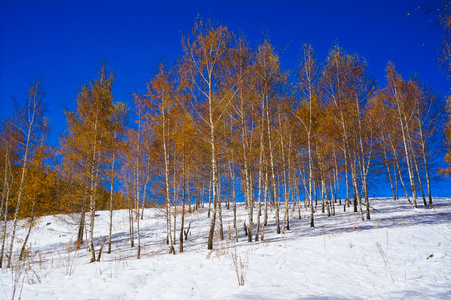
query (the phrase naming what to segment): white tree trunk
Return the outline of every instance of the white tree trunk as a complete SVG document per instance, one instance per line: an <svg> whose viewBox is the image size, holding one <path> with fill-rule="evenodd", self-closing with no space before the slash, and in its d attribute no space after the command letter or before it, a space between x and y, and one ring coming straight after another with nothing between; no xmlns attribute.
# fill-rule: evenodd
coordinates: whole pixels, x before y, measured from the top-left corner
<svg viewBox="0 0 451 300"><path fill-rule="evenodd" d="M7 266L9 269L11 266L11 261L13 253L13 248L15 237L18 219L19 212L21 203L27 165L29 153L29 148L31 140L32 132L35 125L35 120L38 107L39 103L38 102L37 96L35 93L30 100L31 107L31 111L27 111L29 117L26 135L25 144L25 151L22 160L22 170L21 179L19 184L19 188L17 202L13 222L13 226L12 230L9 254Z"/></svg>

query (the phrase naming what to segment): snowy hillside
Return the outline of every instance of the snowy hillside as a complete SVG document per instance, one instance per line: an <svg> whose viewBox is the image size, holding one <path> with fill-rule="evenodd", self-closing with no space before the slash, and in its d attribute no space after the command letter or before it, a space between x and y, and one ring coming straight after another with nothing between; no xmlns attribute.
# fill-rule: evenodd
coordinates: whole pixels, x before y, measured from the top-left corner
<svg viewBox="0 0 451 300"><path fill-rule="evenodd" d="M142 259L136 260L136 248L130 248L129 240L128 211L115 211L113 234L114 244L112 254L103 253L100 262L89 264L90 257L85 245L78 251L73 250L78 226L71 216L49 216L40 218L31 234L29 257L19 268L0 270L0 299L11 299L15 290L15 299L147 299L384 299L449 299L451 295L451 199L437 198L433 207L412 209L404 198L396 202L390 199L372 200L372 220L362 222L357 213L342 213L342 206L337 206L336 215L330 218L318 211L315 215L315 228L309 228L309 211L303 211L301 221L297 217L297 212L292 212L290 230L279 235L274 232L274 220L271 213L264 241L248 243L242 226L247 214L243 206L238 207L240 225L238 242L234 242L234 232L229 235L232 225L232 211L222 208L226 239L221 241L216 237L213 251L206 250L209 224L205 209L188 215L185 221L186 227L191 221L191 227L184 253L179 253L176 244L176 255L169 255L165 237L166 227L163 210L147 209L141 222ZM109 215L102 211L96 219L96 250L107 239ZM25 237L26 229L21 229L18 234L19 241Z"/></svg>

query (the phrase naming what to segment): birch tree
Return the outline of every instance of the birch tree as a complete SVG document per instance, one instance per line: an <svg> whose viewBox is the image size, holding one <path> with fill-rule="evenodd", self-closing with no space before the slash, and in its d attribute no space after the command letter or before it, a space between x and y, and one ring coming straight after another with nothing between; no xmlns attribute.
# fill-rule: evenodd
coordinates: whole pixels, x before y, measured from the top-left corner
<svg viewBox="0 0 451 300"><path fill-rule="evenodd" d="M278 234L281 233L280 222L278 193L277 192L275 161L275 137L274 132L275 116L274 109L271 108L277 107L278 94L280 91L280 87L286 80L286 74L283 73L280 67L279 57L268 40L266 40L257 48L255 67L255 83L262 113L262 117L265 121L260 123L265 125L266 143L269 154L268 156L272 198L275 204L276 224L276 230Z"/></svg>
<svg viewBox="0 0 451 300"><path fill-rule="evenodd" d="M19 140L20 144L21 170L18 192L12 228L9 253L7 267L11 268L11 261L13 254L13 249L21 204L23 196L24 187L26 183L26 177L29 161L33 154L35 149L45 138L45 134L47 130L48 122L45 116L45 106L43 102L44 93L41 82L35 82L30 87L27 93L27 98L23 107L16 105L17 111L17 120L15 124L20 135L21 135Z"/></svg>
<svg viewBox="0 0 451 300"><path fill-rule="evenodd" d="M208 240L208 249L213 249L213 239L217 217L219 222L219 235L222 240L224 236L222 225L221 204L219 189L220 180L218 176L217 152L218 147L217 140L218 123L225 114L227 105L231 95L227 93L221 93L222 78L221 69L226 52L228 48L231 37L226 26L214 26L209 23L205 24L202 20L198 20L194 26L192 40L190 37L186 37L183 42L184 54L184 61L190 88L193 99L192 106L196 119L200 120L208 131L208 135L205 131L203 137L210 145L210 156L211 180L213 208L210 228Z"/></svg>
<svg viewBox="0 0 451 300"><path fill-rule="evenodd" d="M167 233L166 237L168 244L170 254L175 254L171 227L171 216L172 209L171 205L170 170L170 144L169 134L170 130L169 126L170 124L168 115L171 109L174 104L173 91L174 86L171 83L169 74L166 70L164 65L160 65L158 74L147 84L148 92L145 103L149 108L155 112L152 118L148 117L148 121L153 121L153 124L146 123L146 126L154 126L154 130L159 142L162 146L164 176L164 186Z"/></svg>
<svg viewBox="0 0 451 300"><path fill-rule="evenodd" d="M7 231L8 213L13 185L16 175L13 169L13 166L19 159L16 146L17 147L19 140L19 132L14 125L13 119L7 119L2 122L2 127L0 133L0 141L1 139L0 148L1 157L0 164L1 168L2 192L0 216L3 223L1 229L1 239L0 264L0 268L3 267L3 262L5 251L7 237Z"/></svg>
<svg viewBox="0 0 451 300"><path fill-rule="evenodd" d="M77 164L85 179L85 193L87 197L89 205L89 249L91 253L91 262L95 262L96 258L94 243L94 232L97 192L98 185L101 180L101 175L105 162L105 148L107 144L107 132L110 127L110 119L113 101L112 88L114 80L114 76L108 72L105 65L99 71L97 78L82 86L77 98L77 107L75 112L66 111L66 117L68 124L68 133L63 139L63 146L67 154L67 158Z"/></svg>
<svg viewBox="0 0 451 300"><path fill-rule="evenodd" d="M302 56L300 60L300 66L298 74L298 80L297 85L299 89L301 98L299 102L299 106L295 114L296 119L302 124L302 130L306 132L307 136L308 175L307 178L308 182L307 189L307 198L310 204L310 227L314 227L314 210L312 194L313 192L313 153L314 135L315 129L317 126L318 98L318 68L314 54L313 49L311 45L304 45L302 51Z"/></svg>
<svg viewBox="0 0 451 300"><path fill-rule="evenodd" d="M410 137L409 125L408 123L412 117L409 104L410 100L408 96L408 86L399 73L398 75L393 64L389 62L386 70L387 84L386 91L388 100L396 112L396 116L399 123L405 158L410 181L411 190L413 195L413 202L412 207L417 208L417 191L414 177L413 155L411 147L409 147L410 143L409 137Z"/></svg>
<svg viewBox="0 0 451 300"><path fill-rule="evenodd" d="M123 149L123 141L121 138L125 131L125 119L127 111L127 107L122 103L113 104L113 109L110 122L111 126L110 131L110 135L108 141L108 151L110 158L110 173L109 177L110 181L109 214L109 223L108 246L107 253L111 254L112 237L113 217L114 197L116 178L116 171L118 163L119 157L118 157L121 153L121 149Z"/></svg>

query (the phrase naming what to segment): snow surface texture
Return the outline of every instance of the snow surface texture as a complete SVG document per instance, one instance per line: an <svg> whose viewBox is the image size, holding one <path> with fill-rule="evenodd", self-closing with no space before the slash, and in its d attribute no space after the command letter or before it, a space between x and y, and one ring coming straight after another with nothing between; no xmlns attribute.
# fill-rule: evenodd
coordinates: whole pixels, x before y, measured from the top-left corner
<svg viewBox="0 0 451 300"><path fill-rule="evenodd" d="M289 231L279 235L275 233L274 211L270 213L264 241L249 243L244 235L243 225L247 212L241 203L238 207L239 241L235 243L232 225L233 212L223 207L223 216L226 239L220 242L216 235L213 252L207 250L207 239L210 222L205 209L187 215L185 225L191 224L191 234L185 242L185 253L178 253L178 235L175 255L169 255L165 235L166 230L163 210L146 209L140 225L141 231L142 259L136 260L136 248L130 248L128 232L128 211L114 211L113 245L112 254L103 253L101 261L89 264L90 256L85 245L76 252L73 246L77 233L76 219L70 216L48 216L40 218L30 237L29 258L18 267L0 270L0 299L11 299L14 290L16 299L30 299L285 299L451 299L451 199L435 198L433 207L412 209L406 200L375 199L370 202L373 208L371 221L361 221L358 213L342 212L343 206L336 206L336 216L328 217L319 210L315 215L315 228L309 228L309 211L302 210L302 219L290 208L291 219ZM95 224L96 251L107 237L109 213L101 210ZM25 237L26 229L20 228L18 235L19 241ZM231 230L231 240L227 237Z"/></svg>

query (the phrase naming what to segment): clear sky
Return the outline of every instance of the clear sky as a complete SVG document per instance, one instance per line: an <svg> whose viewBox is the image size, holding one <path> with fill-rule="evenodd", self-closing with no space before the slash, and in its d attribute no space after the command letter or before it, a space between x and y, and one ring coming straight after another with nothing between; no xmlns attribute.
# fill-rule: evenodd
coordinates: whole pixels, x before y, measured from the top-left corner
<svg viewBox="0 0 451 300"><path fill-rule="evenodd" d="M363 1L327 1L323 0L273 1L189 1L185 0L155 1L109 1L93 0L89 1L49 0L31 1L13 0L0 0L0 118L5 118L13 112L12 98L23 99L28 86L33 79L43 80L53 130L50 143L58 144L57 136L65 129L64 107L73 109L80 86L95 76L101 62L107 60L116 77L114 96L116 100L130 102L132 92L145 92L146 83L154 73L159 62L164 61L170 65L181 53L181 32L190 33L197 15L222 23L234 31L242 31L254 48L268 35L278 51L284 68L293 69L298 62L301 45L307 42L312 44L320 60L324 61L333 44L337 42L348 52L355 52L367 59L372 76L384 85L384 70L388 60L394 62L398 71L406 77L415 72L438 93L447 94L449 85L443 72L438 69L437 54L440 38L437 28L430 24L428 15L414 9L424 1L409 0Z"/></svg>

